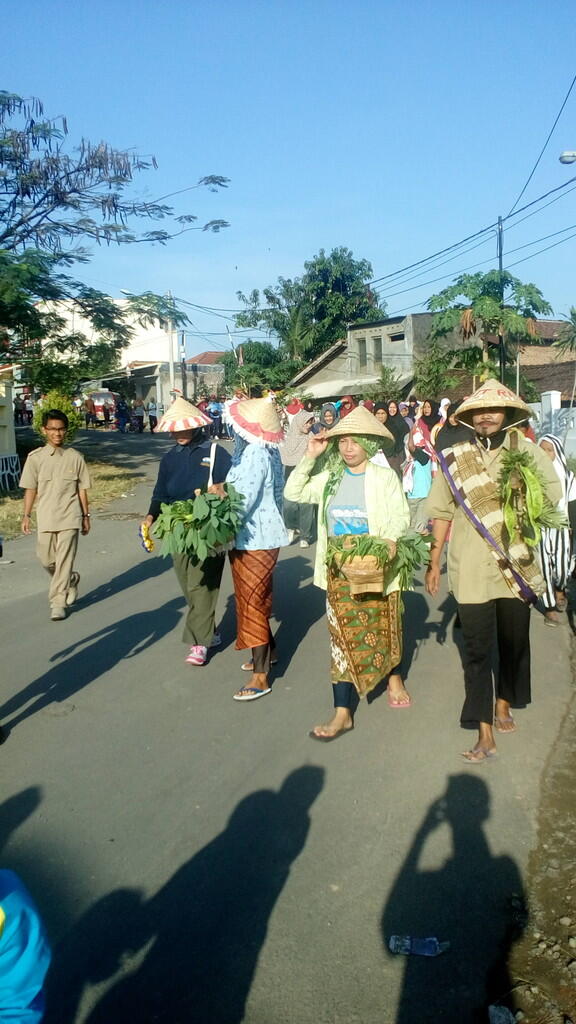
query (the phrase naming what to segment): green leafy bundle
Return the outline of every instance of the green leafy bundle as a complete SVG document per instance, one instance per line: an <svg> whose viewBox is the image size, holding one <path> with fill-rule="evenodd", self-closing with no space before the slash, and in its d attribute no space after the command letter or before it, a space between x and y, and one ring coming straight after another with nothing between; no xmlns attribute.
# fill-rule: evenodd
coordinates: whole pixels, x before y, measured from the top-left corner
<svg viewBox="0 0 576 1024"><path fill-rule="evenodd" d="M328 541L327 554L328 567L338 572L350 558L371 556L375 558L379 567L383 569L385 578L393 579L398 575L401 590L411 589L415 572L422 566L428 564L432 537L416 533L408 533L398 539L395 556L391 560L388 544L380 538L369 535L348 535L341 537L330 537Z"/></svg>
<svg viewBox="0 0 576 1024"><path fill-rule="evenodd" d="M533 548L540 542L542 529L549 528L563 529L569 525L567 519L552 503L546 495L546 483L530 452L511 449L503 451L501 469L498 480L500 498L503 503L503 516L509 544L517 537Z"/></svg>
<svg viewBox="0 0 576 1024"><path fill-rule="evenodd" d="M162 542L162 552L164 556L177 553L183 553L201 562L215 554L225 545L234 539L241 525L243 502L243 495L239 494L232 485L225 485L226 496L222 498L215 494L202 492L192 499L161 505L161 512L154 524L153 532Z"/></svg>

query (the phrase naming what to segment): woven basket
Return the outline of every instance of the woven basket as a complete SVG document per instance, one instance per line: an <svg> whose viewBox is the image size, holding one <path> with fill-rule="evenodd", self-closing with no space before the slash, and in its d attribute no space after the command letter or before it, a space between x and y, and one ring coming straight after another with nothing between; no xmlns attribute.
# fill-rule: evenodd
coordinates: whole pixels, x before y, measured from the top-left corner
<svg viewBox="0 0 576 1024"><path fill-rule="evenodd" d="M383 593L385 589L384 580L384 568L378 564L378 559L373 555L367 555L361 556L355 555L341 563L339 559L335 560L339 570L349 583L351 596L356 596L368 593ZM344 548L352 546L344 541Z"/></svg>

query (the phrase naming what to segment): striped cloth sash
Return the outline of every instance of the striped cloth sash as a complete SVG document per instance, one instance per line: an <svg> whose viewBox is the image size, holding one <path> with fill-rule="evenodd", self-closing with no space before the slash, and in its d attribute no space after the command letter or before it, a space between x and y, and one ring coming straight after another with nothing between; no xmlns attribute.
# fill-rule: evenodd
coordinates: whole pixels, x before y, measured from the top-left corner
<svg viewBox="0 0 576 1024"><path fill-rule="evenodd" d="M455 500L479 534L487 543L501 573L514 595L533 605L545 588L545 583L534 554L524 542L517 539L508 546L501 501L497 484L492 480L485 467L476 442L461 442L455 447L447 448L438 454L439 463Z"/></svg>

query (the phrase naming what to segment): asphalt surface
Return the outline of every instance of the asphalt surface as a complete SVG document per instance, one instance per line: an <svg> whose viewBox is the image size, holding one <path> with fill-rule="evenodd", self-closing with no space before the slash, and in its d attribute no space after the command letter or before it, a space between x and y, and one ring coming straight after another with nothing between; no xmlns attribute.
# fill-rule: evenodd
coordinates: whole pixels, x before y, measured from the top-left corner
<svg viewBox="0 0 576 1024"><path fill-rule="evenodd" d="M327 746L310 740L308 730L329 716L331 700L323 593L312 586L313 550L284 549L275 575L275 627L280 658L271 694L249 705L231 701L233 692L246 680L234 644L234 615L229 568L225 572L218 609L224 644L203 669L187 666L181 636L183 602L169 561L143 551L136 532L146 509L164 439L108 434L105 441L130 468L144 468L150 479L92 520L92 533L80 541L81 598L66 622L49 621L46 578L34 556L34 538L21 538L4 547L13 564L0 566L2 673L0 717L11 729L1 753L0 837L3 865L19 872L37 898L55 949L48 987L48 1024L143 1022L224 1024L414 1024L443 1021L466 1024L485 1019L485 998L506 989L506 952L523 915L516 912L525 887L527 858L536 841L540 781L572 693L569 628L551 630L533 613L533 705L518 714L518 732L498 738L499 758L476 767L458 757L474 737L459 728L462 671L450 597L429 601L420 582L405 600L407 686L414 700L411 710L391 710L383 692L358 708L355 732ZM392 956L386 949L391 934L433 936L452 942L450 951L436 958ZM76 447L87 450L97 440L83 432Z"/></svg>

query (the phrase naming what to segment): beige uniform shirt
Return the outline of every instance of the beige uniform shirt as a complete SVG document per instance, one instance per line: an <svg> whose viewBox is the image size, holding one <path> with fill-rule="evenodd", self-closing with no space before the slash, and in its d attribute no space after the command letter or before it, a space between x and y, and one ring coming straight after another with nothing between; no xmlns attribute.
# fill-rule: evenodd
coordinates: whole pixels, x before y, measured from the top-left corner
<svg viewBox="0 0 576 1024"><path fill-rule="evenodd" d="M24 489L33 489L37 491L37 500L36 507L38 532L57 532L61 530L80 529L82 524L82 511L77 491L90 488L90 479L84 458L80 453L73 449L65 448L55 448L47 444L42 448L32 451L26 461L19 485Z"/></svg>
<svg viewBox="0 0 576 1024"><path fill-rule="evenodd" d="M452 528L447 555L448 580L449 588L459 603L484 603L490 600L515 596L505 580L487 542L480 535L469 520L461 507L457 505L443 473L439 468L427 500L428 518L452 521ZM518 449L529 451L546 482L546 494L555 506L561 497L561 486L551 459L536 445L519 436ZM510 439L507 435L502 446L491 452L479 445L483 463L490 477L495 481L499 477L502 450L510 447Z"/></svg>

